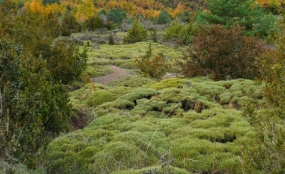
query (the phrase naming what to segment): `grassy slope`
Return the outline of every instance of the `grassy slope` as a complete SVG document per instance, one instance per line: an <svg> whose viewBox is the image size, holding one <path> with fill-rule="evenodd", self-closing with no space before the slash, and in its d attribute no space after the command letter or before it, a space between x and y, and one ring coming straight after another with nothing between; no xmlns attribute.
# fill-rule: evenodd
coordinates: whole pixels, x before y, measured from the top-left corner
<svg viewBox="0 0 285 174"><path fill-rule="evenodd" d="M205 77L200 77L189 79L172 78L159 81L142 77L131 77L127 79L112 83L108 86L90 83L82 88L71 93L71 102L76 109L87 108L92 111L92 118L89 124L84 129L75 131L61 136L50 143L44 160L49 173L145 173L149 172L164 173L233 173L238 171L242 145L250 142L255 133L242 115L240 108L249 100L259 103L263 102L260 92L262 85L255 85L253 81L241 79L215 82ZM100 50L91 50L90 55L89 65L98 64L104 66L110 63L125 67L132 68L133 57L142 56L149 45L145 42L131 45L116 46L103 45ZM180 57L178 51L171 49L167 52L168 48L158 44L153 45L174 60Z"/></svg>
<svg viewBox="0 0 285 174"><path fill-rule="evenodd" d="M104 73L97 73L99 68L99 72L103 72L102 67L104 68L108 65L116 65L125 68L133 69L136 68L134 64L134 59L143 56L148 49L150 42L139 42L134 44L114 45L107 45L109 44L100 45L99 48L91 48L89 54L90 58L88 62L89 65L87 69L88 73L92 76L99 76ZM161 44L155 43L152 42L153 55L157 55L159 53L163 53L170 64L174 64L176 59L180 58L182 55L180 50L169 48ZM177 71L173 65L172 71ZM109 71L105 69L106 73ZM97 67L100 66L100 68Z"/></svg>

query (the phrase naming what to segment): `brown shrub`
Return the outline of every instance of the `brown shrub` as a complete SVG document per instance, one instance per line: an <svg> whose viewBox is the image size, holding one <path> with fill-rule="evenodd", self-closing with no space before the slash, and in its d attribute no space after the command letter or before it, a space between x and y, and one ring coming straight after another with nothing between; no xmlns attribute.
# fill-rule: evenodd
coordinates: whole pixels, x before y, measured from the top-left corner
<svg viewBox="0 0 285 174"><path fill-rule="evenodd" d="M192 46L184 56L183 60L179 61L178 63L182 68L182 73L186 76L209 75L213 79L218 80L230 78L243 78L252 79L259 75L258 66L259 63L255 60L259 55L265 51L264 44L262 41L256 38L252 37L243 36L243 28L239 26L233 26L232 28L228 29L220 25L213 25L209 27L202 27L198 35L193 38Z"/></svg>

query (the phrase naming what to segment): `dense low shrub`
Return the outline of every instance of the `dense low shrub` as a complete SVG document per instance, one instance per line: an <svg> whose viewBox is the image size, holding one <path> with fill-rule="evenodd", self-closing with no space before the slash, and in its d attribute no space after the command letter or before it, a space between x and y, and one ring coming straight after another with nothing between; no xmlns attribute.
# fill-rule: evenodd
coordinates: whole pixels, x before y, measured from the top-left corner
<svg viewBox="0 0 285 174"><path fill-rule="evenodd" d="M230 102L236 102L238 106L244 99L244 95L251 94L249 98L256 102L262 101L258 96L261 86L250 80L241 79L215 82L205 77L189 79L165 79L159 82L153 82L123 95L112 101L101 104L94 109L96 116L84 129L72 132L61 136L48 145L43 161L48 173L124 173L144 173L148 172L167 173L239 173L241 169L239 165L242 153L242 144L250 143L255 136L255 132L239 110L229 108ZM218 102L221 94L229 95L228 104ZM83 91L79 90L77 95L82 95Z"/></svg>

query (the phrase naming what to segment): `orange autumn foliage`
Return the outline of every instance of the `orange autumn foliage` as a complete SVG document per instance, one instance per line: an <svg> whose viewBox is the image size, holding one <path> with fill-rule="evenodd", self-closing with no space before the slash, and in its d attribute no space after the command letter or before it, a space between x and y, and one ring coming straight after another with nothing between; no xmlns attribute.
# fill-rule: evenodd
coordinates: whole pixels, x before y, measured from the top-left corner
<svg viewBox="0 0 285 174"><path fill-rule="evenodd" d="M45 9L44 11L44 7L41 1L33 1L28 4L26 5L30 5L28 7L29 10L31 10L31 12L36 13L44 13Z"/></svg>

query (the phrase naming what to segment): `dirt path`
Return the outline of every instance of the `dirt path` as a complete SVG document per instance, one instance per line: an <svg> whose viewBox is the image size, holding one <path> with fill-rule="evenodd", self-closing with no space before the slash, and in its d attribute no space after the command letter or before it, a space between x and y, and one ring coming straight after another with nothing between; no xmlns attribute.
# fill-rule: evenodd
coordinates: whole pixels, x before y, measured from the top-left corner
<svg viewBox="0 0 285 174"><path fill-rule="evenodd" d="M106 85L110 84L108 83L115 80L120 80L133 75L128 69L125 69L117 66L111 65L110 67L113 72L110 74L103 76L95 78L91 78L91 81L94 82ZM179 78L184 77L180 74L176 73L167 73L161 78L165 79L170 78Z"/></svg>
<svg viewBox="0 0 285 174"><path fill-rule="evenodd" d="M128 70L126 69L121 68L117 66L112 65L110 68L111 68L113 72L110 74L103 76L95 78L92 78L91 81L98 83L104 84L105 85L109 85L107 84L111 81L117 80L120 80L129 76L131 75L128 74Z"/></svg>

